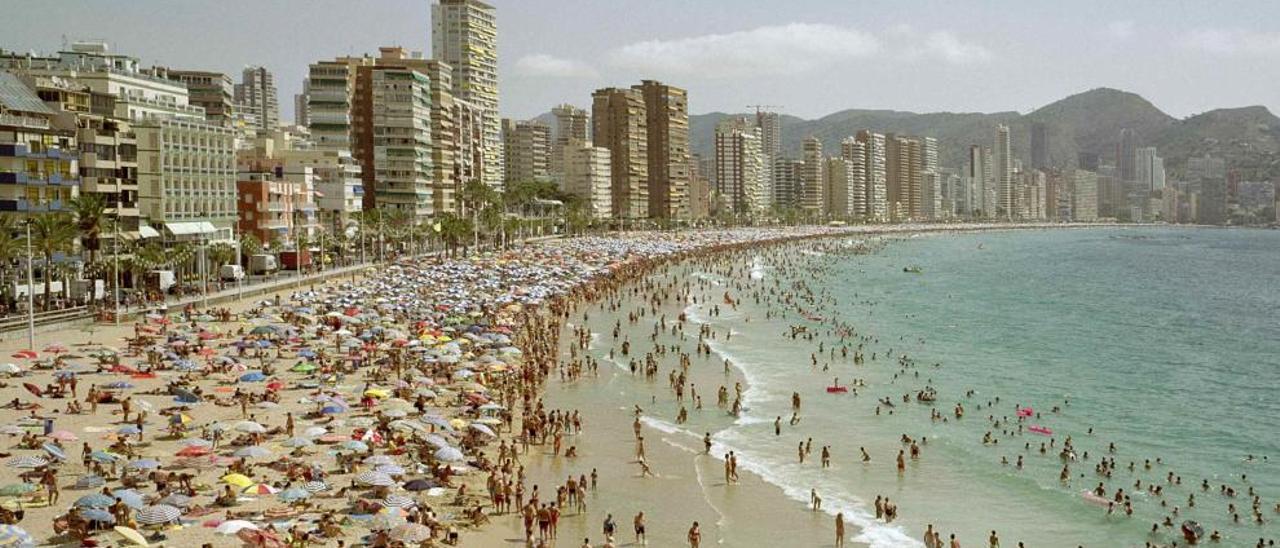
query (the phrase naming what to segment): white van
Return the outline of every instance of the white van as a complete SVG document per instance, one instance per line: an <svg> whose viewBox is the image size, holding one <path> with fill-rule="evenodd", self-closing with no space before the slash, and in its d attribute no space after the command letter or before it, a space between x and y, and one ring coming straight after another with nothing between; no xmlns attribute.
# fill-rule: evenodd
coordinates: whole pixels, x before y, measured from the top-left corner
<svg viewBox="0 0 1280 548"><path fill-rule="evenodd" d="M220 267L220 278L225 281L239 281L245 279L245 271L242 266L234 264L225 264Z"/></svg>

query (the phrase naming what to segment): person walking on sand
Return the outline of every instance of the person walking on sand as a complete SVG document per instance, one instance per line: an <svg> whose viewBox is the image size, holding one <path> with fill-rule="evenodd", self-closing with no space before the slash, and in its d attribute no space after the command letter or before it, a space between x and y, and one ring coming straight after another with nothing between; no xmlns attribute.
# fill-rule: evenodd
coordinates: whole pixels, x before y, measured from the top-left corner
<svg viewBox="0 0 1280 548"><path fill-rule="evenodd" d="M843 547L845 543L845 525L843 513L838 513L835 518L836 547L839 548Z"/></svg>
<svg viewBox="0 0 1280 548"><path fill-rule="evenodd" d="M689 543L690 548L699 548L701 539L701 533L698 521L694 521L687 534L687 538Z"/></svg>

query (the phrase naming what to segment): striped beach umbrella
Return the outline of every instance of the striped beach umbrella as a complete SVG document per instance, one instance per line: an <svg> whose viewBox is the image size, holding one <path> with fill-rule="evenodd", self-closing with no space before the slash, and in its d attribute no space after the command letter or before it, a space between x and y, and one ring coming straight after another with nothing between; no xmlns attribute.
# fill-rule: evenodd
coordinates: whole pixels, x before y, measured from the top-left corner
<svg viewBox="0 0 1280 548"><path fill-rule="evenodd" d="M102 450L96 450L90 453L90 458L95 461L101 463L108 463L121 460L124 458L120 455Z"/></svg>
<svg viewBox="0 0 1280 548"><path fill-rule="evenodd" d="M364 459L363 463L367 465L373 466L390 464L394 464L394 459L387 455L374 455Z"/></svg>
<svg viewBox="0 0 1280 548"><path fill-rule="evenodd" d="M0 487L0 496L18 496L33 492L38 487L34 484L28 483L16 483Z"/></svg>
<svg viewBox="0 0 1280 548"><path fill-rule="evenodd" d="M280 491L271 485L263 483L251 485L243 489L242 493L250 495L262 495L275 494Z"/></svg>
<svg viewBox="0 0 1280 548"><path fill-rule="evenodd" d="M160 499L158 502L164 504L180 508L187 508L193 501L193 497L178 493L173 493Z"/></svg>
<svg viewBox="0 0 1280 548"><path fill-rule="evenodd" d="M310 493L315 493L324 492L330 490L331 488L326 482L320 481L308 481L302 487Z"/></svg>
<svg viewBox="0 0 1280 548"><path fill-rule="evenodd" d="M22 528L15 525L0 525L0 546L6 547L25 548L34 548L36 545L34 538Z"/></svg>
<svg viewBox="0 0 1280 548"><path fill-rule="evenodd" d="M6 462L6 466L13 468L30 468L32 469L47 465L49 461L43 457L32 455L25 455L11 458Z"/></svg>
<svg viewBox="0 0 1280 548"><path fill-rule="evenodd" d="M77 489L95 488L103 486L105 483L105 479L97 475L87 475L79 478L74 485Z"/></svg>
<svg viewBox="0 0 1280 548"><path fill-rule="evenodd" d="M269 458L274 454L269 450L260 446L246 446L232 453L235 457L246 458Z"/></svg>
<svg viewBox="0 0 1280 548"><path fill-rule="evenodd" d="M417 506L416 500L402 495L392 494L378 502L383 506L389 508L393 507L407 509Z"/></svg>
<svg viewBox="0 0 1280 548"><path fill-rule="evenodd" d="M465 460L465 457L461 450L453 447L444 447L439 449L434 453L434 457L438 460L448 462L460 462Z"/></svg>
<svg viewBox="0 0 1280 548"><path fill-rule="evenodd" d="M403 467L395 464L382 464L384 465L379 465L373 470L392 476L404 475L406 471Z"/></svg>
<svg viewBox="0 0 1280 548"><path fill-rule="evenodd" d="M360 485L373 486L391 486L396 484L394 480L388 475L384 473L373 471L366 471L359 474L355 477L355 481Z"/></svg>
<svg viewBox="0 0 1280 548"><path fill-rule="evenodd" d="M177 521L181 514L181 510L176 507L166 504L158 504L147 506L140 509L136 512L135 517L138 523L144 525L157 525L171 523Z"/></svg>

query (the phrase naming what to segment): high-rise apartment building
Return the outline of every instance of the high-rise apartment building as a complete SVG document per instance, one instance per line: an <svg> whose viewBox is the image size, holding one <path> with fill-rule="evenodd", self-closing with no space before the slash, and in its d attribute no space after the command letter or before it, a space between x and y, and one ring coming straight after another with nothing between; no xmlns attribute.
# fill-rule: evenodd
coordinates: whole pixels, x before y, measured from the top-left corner
<svg viewBox="0 0 1280 548"><path fill-rule="evenodd" d="M355 216L362 211L364 187L361 178L361 168L354 158L345 150L296 149L279 152L287 172L310 172L315 196L313 201L317 211L317 222L328 235L347 234L356 224Z"/></svg>
<svg viewBox="0 0 1280 548"><path fill-rule="evenodd" d="M1011 219L1017 214L1017 192L1015 186L1014 167L1009 127L1002 124L997 126L995 138L994 155L994 172L996 187L996 215L1004 219Z"/></svg>
<svg viewBox="0 0 1280 548"><path fill-rule="evenodd" d="M45 104L35 89L29 87L16 75L0 70L0 212L6 215L16 214L25 217L48 212L66 211L70 209L68 202L78 194L80 183L77 133L74 127L58 127L55 121L59 116L67 114ZM88 92L76 90L79 99L88 107L89 96Z"/></svg>
<svg viewBox="0 0 1280 548"><path fill-rule="evenodd" d="M1141 145L1141 139L1137 131L1130 128L1123 128L1120 133L1119 139L1116 146L1116 175L1122 183L1131 183L1137 181L1136 151Z"/></svg>
<svg viewBox="0 0 1280 548"><path fill-rule="evenodd" d="M310 83L309 79L304 78L302 93L294 95L294 125L301 127L307 127L309 123L307 115L307 99L310 89Z"/></svg>
<svg viewBox="0 0 1280 548"><path fill-rule="evenodd" d="M886 154L886 139L885 135L861 129L855 136L855 140L863 145L862 149L865 155L864 166L865 178L866 219L871 222L884 222L889 220L889 211L887 181Z"/></svg>
<svg viewBox="0 0 1280 548"><path fill-rule="evenodd" d="M611 154L611 180L612 188L611 205L614 217L620 219L639 219L647 217L649 212L649 167L647 114L643 93L635 88L604 88L593 92L592 125L592 140L595 145L608 149Z"/></svg>
<svg viewBox="0 0 1280 548"><path fill-rule="evenodd" d="M805 162L796 158L776 158L773 164L772 189L772 206L781 210L797 208L799 204L798 192L801 187L800 177L803 170Z"/></svg>
<svg viewBox="0 0 1280 548"><path fill-rule="evenodd" d="M824 181L823 190L824 214L828 219L849 220L855 216L855 186L854 163L842 157L826 158L823 173Z"/></svg>
<svg viewBox="0 0 1280 548"><path fill-rule="evenodd" d="M543 182L550 181L551 128L539 121L517 121L509 119L502 119L502 133L504 145L505 171L504 184L507 189L518 183L531 182Z"/></svg>
<svg viewBox="0 0 1280 548"><path fill-rule="evenodd" d="M771 206L772 190L768 186L769 179L766 175L760 128L745 118L730 118L722 121L716 126L715 156L716 192L725 205L735 214L745 216L763 216Z"/></svg>
<svg viewBox="0 0 1280 548"><path fill-rule="evenodd" d="M644 80L641 84L632 88L641 92L645 104L649 185L648 196L648 215L653 218L672 219L688 219L689 149L687 92L683 89L652 80Z"/></svg>
<svg viewBox="0 0 1280 548"><path fill-rule="evenodd" d="M823 191L825 182L824 176L825 160L821 141L815 137L808 137L802 141L801 148L802 159L804 163L800 170L799 182L797 196L799 209L808 215L815 217L821 216L825 210Z"/></svg>
<svg viewBox="0 0 1280 548"><path fill-rule="evenodd" d="M549 169L554 179L558 179L565 172L561 162L564 157L562 150L568 143L575 140L584 141L591 141L590 114L585 110L569 104L561 104L551 109L556 122Z"/></svg>
<svg viewBox="0 0 1280 548"><path fill-rule="evenodd" d="M1092 222L1098 220L1098 175L1094 172L1078 169L1073 174L1070 191L1072 219L1077 222Z"/></svg>
<svg viewBox="0 0 1280 548"><path fill-rule="evenodd" d="M479 109L483 128L481 147L483 155L483 182L500 189L504 173L503 151L500 128L498 72L498 31L495 7L480 0L439 0L432 7L432 56L453 68L453 96Z"/></svg>
<svg viewBox="0 0 1280 548"><path fill-rule="evenodd" d="M1049 164L1048 154L1049 150L1049 144L1048 129L1045 123L1039 122L1033 122L1031 125L1030 147L1031 151L1031 168L1042 170L1048 168Z"/></svg>
<svg viewBox="0 0 1280 548"><path fill-rule="evenodd" d="M703 160L699 155L691 153L690 158L689 209L691 219L704 219L710 216L711 196L710 180L702 170Z"/></svg>
<svg viewBox="0 0 1280 548"><path fill-rule="evenodd" d="M595 146L589 141L578 139L571 139L559 147L563 157L560 163L564 166L563 181L563 191L581 197L588 215L594 220L608 220L612 214L611 155L609 149Z"/></svg>
<svg viewBox="0 0 1280 548"><path fill-rule="evenodd" d="M779 113L757 109L756 116L756 125L761 129L762 147L766 170L769 174L769 187L776 189L778 185L774 178L774 165L781 157L781 119Z"/></svg>
<svg viewBox="0 0 1280 548"><path fill-rule="evenodd" d="M233 121L234 103L234 85L230 77L224 73L205 71L154 68L147 71L152 75L180 82L187 87L189 95L189 104L205 108L205 120L214 125L229 127Z"/></svg>
<svg viewBox="0 0 1280 548"><path fill-rule="evenodd" d="M310 65L308 72L309 91L306 98L307 121L314 147L324 150L344 150L354 154L352 138L352 115L357 69L363 62L356 58L341 58L331 61L321 61Z"/></svg>
<svg viewBox="0 0 1280 548"><path fill-rule="evenodd" d="M256 116L259 130L270 131L279 126L279 108L277 90L272 73L263 67L257 66L250 66L243 69L241 83L234 86L234 99L239 108Z"/></svg>
<svg viewBox="0 0 1280 548"><path fill-rule="evenodd" d="M418 218L431 216L434 211L431 136L431 95L429 81L424 73L407 67L375 66L362 69L362 77L368 73L369 117L367 126L361 128L369 137L368 145L358 148L359 158L366 167L365 176L366 195L372 189L375 207L402 210Z"/></svg>
<svg viewBox="0 0 1280 548"><path fill-rule="evenodd" d="M867 217L867 180L868 174L867 169L866 144L852 137L847 137L841 141L841 157L850 163L851 175L850 215L856 218L863 219Z"/></svg>
<svg viewBox="0 0 1280 548"><path fill-rule="evenodd" d="M1136 189L1145 192L1152 192L1162 190L1165 186L1165 172L1163 158L1159 156L1156 147L1140 147L1135 152L1135 180L1137 184Z"/></svg>
<svg viewBox="0 0 1280 548"><path fill-rule="evenodd" d="M923 183L923 172L924 152L920 138L892 135L886 135L886 187L888 194L888 205L891 219L895 221L903 221L920 217L921 211L921 187Z"/></svg>

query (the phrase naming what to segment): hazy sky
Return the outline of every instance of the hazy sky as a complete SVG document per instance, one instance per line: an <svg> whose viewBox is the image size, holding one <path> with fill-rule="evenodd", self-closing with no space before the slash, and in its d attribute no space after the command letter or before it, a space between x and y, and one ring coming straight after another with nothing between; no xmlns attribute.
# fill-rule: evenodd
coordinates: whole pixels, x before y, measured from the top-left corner
<svg viewBox="0 0 1280 548"><path fill-rule="evenodd" d="M1071 94L1104 85L1139 93L1170 114L1181 117L1214 108L1263 104L1280 113L1280 1L1146 1L672 0L490 0L498 7L501 105L504 116L531 117L563 101L587 107L592 89L656 78L690 89L690 112L745 111L748 104L781 105L783 113L814 118L846 107L925 111L1028 111ZM431 0L5 0L0 5L0 49L53 52L66 40L97 38L111 42L114 51L135 55L148 64L226 71L238 80L243 65L263 64L277 76L283 119L292 120L292 95L300 91L308 63L347 54L375 53L381 44L429 52Z"/></svg>

